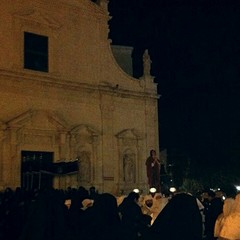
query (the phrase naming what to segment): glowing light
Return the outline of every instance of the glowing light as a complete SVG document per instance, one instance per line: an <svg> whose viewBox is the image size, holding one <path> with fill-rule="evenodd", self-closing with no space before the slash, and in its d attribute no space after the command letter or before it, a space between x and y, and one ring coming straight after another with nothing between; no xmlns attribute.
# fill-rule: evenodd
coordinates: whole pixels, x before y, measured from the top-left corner
<svg viewBox="0 0 240 240"><path fill-rule="evenodd" d="M235 186L238 192L239 190L240 192L240 186L238 185L236 186Z"/></svg>
<svg viewBox="0 0 240 240"><path fill-rule="evenodd" d="M150 193L156 193L156 188L150 188L149 192L150 190Z"/></svg>
<svg viewBox="0 0 240 240"><path fill-rule="evenodd" d="M140 191L140 190L136 188L132 190L134 191L132 192L139 193Z"/></svg>
<svg viewBox="0 0 240 240"><path fill-rule="evenodd" d="M176 192L176 188L174 187L172 187L168 190L173 193Z"/></svg>

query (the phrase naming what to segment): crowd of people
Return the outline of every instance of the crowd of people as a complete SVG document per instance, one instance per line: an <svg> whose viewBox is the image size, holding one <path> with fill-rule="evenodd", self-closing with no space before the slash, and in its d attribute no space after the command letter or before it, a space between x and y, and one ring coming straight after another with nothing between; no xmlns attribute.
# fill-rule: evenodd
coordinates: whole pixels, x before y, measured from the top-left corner
<svg viewBox="0 0 240 240"><path fill-rule="evenodd" d="M188 240L199 240L228 239L235 240L240 239L240 194L234 198L228 198L224 201L221 197L219 197L212 191L207 191L201 200L188 193L176 193L166 198L159 193L142 195L133 191L125 196L115 196L109 193L100 193L93 187L88 190L83 187L77 189L71 187L66 190L47 189L43 190L36 189L29 191L19 188L14 190L7 188L2 192L0 192L0 239L7 240L88 240L96 239L103 240L156 240L154 239L171 240L181 239Z"/></svg>

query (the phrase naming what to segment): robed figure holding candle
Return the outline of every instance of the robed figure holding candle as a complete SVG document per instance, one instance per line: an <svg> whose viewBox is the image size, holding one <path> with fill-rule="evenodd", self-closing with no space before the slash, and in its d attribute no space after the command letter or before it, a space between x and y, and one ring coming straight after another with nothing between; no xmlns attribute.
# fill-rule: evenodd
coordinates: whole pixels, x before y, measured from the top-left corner
<svg viewBox="0 0 240 240"><path fill-rule="evenodd" d="M146 163L147 172L148 182L150 188L156 188L157 192L160 192L160 160L157 158L156 151L152 149L150 152L150 156L147 158Z"/></svg>

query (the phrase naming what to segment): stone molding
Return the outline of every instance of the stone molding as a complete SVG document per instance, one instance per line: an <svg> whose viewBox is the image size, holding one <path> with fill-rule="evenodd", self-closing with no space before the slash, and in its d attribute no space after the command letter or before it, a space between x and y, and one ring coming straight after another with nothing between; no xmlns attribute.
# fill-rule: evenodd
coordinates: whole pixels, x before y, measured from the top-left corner
<svg viewBox="0 0 240 240"><path fill-rule="evenodd" d="M62 26L62 24L60 23L51 16L50 18L50 14L45 11L37 9L31 8L25 8L24 10L14 13L13 12L13 17L21 19L23 21L31 22L35 22L45 26L51 28L55 30L60 29Z"/></svg>

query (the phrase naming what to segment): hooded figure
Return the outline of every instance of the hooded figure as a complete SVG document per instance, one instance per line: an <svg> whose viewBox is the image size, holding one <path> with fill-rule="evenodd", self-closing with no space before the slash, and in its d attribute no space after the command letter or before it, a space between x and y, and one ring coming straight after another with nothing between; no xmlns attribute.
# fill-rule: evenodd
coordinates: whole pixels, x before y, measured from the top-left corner
<svg viewBox="0 0 240 240"><path fill-rule="evenodd" d="M64 201L61 197L59 191L51 189L50 190L46 189L41 192L40 193L35 202L33 202L31 206L28 214L28 218L21 234L19 240L68 240L68 230L66 222L65 214L66 206L64 205Z"/></svg>
<svg viewBox="0 0 240 240"><path fill-rule="evenodd" d="M225 219L221 230L220 231L219 235L220 239L224 239L229 240L227 239L236 240L240 239L240 199L240 194L237 194L232 208L231 212Z"/></svg>
<svg viewBox="0 0 240 240"><path fill-rule="evenodd" d="M121 232L122 236L121 239L128 240L133 240L138 239L138 237L143 234L142 233L146 231L146 228L148 228L148 223L150 226L151 218L151 217L147 215L142 213L141 207L138 205L138 201L140 196L139 194L134 192L130 192L129 194L123 201L119 206L118 208L121 218Z"/></svg>
<svg viewBox="0 0 240 240"><path fill-rule="evenodd" d="M220 233L224 224L226 217L230 215L233 209L234 203L234 199L232 198L227 198L224 202L223 208L223 212L218 216L216 221L215 224L214 233L214 237L219 237L217 238L221 239L220 237Z"/></svg>
<svg viewBox="0 0 240 240"><path fill-rule="evenodd" d="M166 240L174 240L178 239L191 240L202 240L202 220L200 212L197 203L196 198L188 194L184 193L180 193L173 196L157 217L153 224L143 238L145 240L153 240L157 239Z"/></svg>
<svg viewBox="0 0 240 240"><path fill-rule="evenodd" d="M120 240L120 218L118 212L117 199L111 194L107 193L103 193L98 195L98 197L94 201L93 207L89 207L84 211L85 215L84 233L80 240Z"/></svg>

